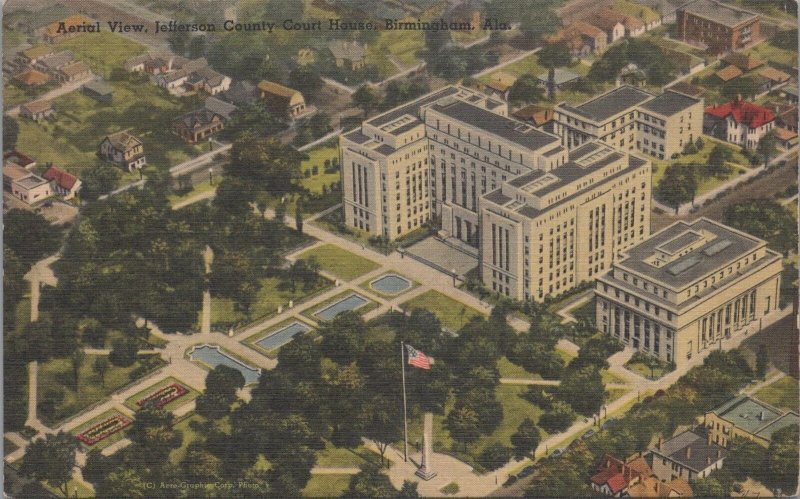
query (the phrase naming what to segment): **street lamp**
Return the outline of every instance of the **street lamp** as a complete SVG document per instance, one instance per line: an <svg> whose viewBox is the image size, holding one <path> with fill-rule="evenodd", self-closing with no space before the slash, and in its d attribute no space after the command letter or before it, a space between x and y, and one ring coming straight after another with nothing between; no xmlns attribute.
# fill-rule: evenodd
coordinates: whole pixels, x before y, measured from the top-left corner
<svg viewBox="0 0 800 499"><path fill-rule="evenodd" d="M210 185L213 185L213 167L210 167L208 171L209 175L209 179Z"/></svg>
<svg viewBox="0 0 800 499"><path fill-rule="evenodd" d="M456 287L456 279L457 273L455 268L451 269L453 280L453 286Z"/></svg>

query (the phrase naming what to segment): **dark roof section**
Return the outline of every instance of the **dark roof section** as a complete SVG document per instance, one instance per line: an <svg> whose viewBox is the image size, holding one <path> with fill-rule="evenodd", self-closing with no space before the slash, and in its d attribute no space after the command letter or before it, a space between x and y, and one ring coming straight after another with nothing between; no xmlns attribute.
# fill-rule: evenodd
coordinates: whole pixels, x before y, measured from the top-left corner
<svg viewBox="0 0 800 499"><path fill-rule="evenodd" d="M485 195L485 199L491 202L496 204L503 205L512 199L511 198L503 194L501 189L497 189Z"/></svg>
<svg viewBox="0 0 800 499"><path fill-rule="evenodd" d="M362 133L360 128L344 135L349 140L358 144L362 144L370 140L370 138Z"/></svg>
<svg viewBox="0 0 800 499"><path fill-rule="evenodd" d="M676 462L697 472L704 470L709 467L708 460L710 458L712 464L726 457L727 453L727 449L714 443L708 443L707 438L688 430L662 443L660 450L656 448L650 449L655 453L667 457ZM688 448L691 451L687 455Z"/></svg>
<svg viewBox="0 0 800 499"><path fill-rule="evenodd" d="M708 19L731 28L735 27L744 22L749 21L759 16L752 12L724 3L712 0L697 0L684 6L681 10L703 18Z"/></svg>
<svg viewBox="0 0 800 499"><path fill-rule="evenodd" d="M525 123L499 115L495 113L460 100L449 103L436 103L432 105L431 109L505 139L531 150L536 150L551 144L560 143L560 139L554 135L540 131Z"/></svg>
<svg viewBox="0 0 800 499"><path fill-rule="evenodd" d="M453 86L450 86L443 89L424 96L417 100L367 120L366 123L378 127L395 120L398 118L407 114L418 116L420 107L427 104L444 97L458 93L459 89Z"/></svg>
<svg viewBox="0 0 800 499"><path fill-rule="evenodd" d="M690 223L679 221L627 251L627 257L619 262L618 266L647 275L678 290L682 289L700 278L725 266L758 247L761 243L756 239L707 219L699 219ZM661 246L673 240L690 229L697 232L704 230L716 235L716 237L666 265L657 268L645 262ZM704 251L723 240L727 240L731 243L718 251ZM688 264L686 268L681 267Z"/></svg>
<svg viewBox="0 0 800 499"><path fill-rule="evenodd" d="M640 106L643 109L668 117L683 111L691 106L701 101L681 93L667 90L662 94L646 102Z"/></svg>
<svg viewBox="0 0 800 499"><path fill-rule="evenodd" d="M603 121L613 116L640 104L645 101L653 97L653 94L629 85L624 85L574 107L572 106L562 106L563 108L595 121Z"/></svg>

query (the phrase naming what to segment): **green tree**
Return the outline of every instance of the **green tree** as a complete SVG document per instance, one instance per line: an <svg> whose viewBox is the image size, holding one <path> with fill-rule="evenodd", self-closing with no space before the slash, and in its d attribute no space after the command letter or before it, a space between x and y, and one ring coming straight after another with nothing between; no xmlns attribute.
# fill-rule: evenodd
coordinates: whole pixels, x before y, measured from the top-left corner
<svg viewBox="0 0 800 499"><path fill-rule="evenodd" d="M252 258L243 251L230 250L216 253L212 266L212 271L209 283L212 295L232 299L243 311L248 311L254 302L261 287L261 282L256 265Z"/></svg>
<svg viewBox="0 0 800 499"><path fill-rule="evenodd" d="M397 496L398 498L403 499L411 499L420 498L419 494L417 490L418 486L418 482L416 482L409 480L404 480L403 484Z"/></svg>
<svg viewBox="0 0 800 499"><path fill-rule="evenodd" d="M189 33L185 31L174 31L169 34L168 38L168 42L173 52L179 55L185 55L189 41L190 37Z"/></svg>
<svg viewBox="0 0 800 499"><path fill-rule="evenodd" d="M557 400L552 403L550 410L541 415L538 423L540 427L549 433L554 433L563 431L572 424L576 417L575 411L567 403Z"/></svg>
<svg viewBox="0 0 800 499"><path fill-rule="evenodd" d="M523 74L516 80L509 90L508 101L514 105L527 104L540 101L543 97L543 91L536 77L530 74Z"/></svg>
<svg viewBox="0 0 800 499"><path fill-rule="evenodd" d="M148 483L138 470L124 466L119 466L108 473L96 489L97 498L112 499L123 497L135 499L144 499L152 496Z"/></svg>
<svg viewBox="0 0 800 499"><path fill-rule="evenodd" d="M667 167L663 177L657 187L657 197L669 205L674 207L677 213L680 206L685 203L693 202L697 192L698 184L694 169L688 165L676 163Z"/></svg>
<svg viewBox="0 0 800 499"><path fill-rule="evenodd" d="M751 477L757 480L762 480L764 473L767 457L767 449L749 440L742 438L734 438L731 443L728 455L725 460L725 468L731 472L733 478L738 481L745 481L747 477Z"/></svg>
<svg viewBox="0 0 800 499"><path fill-rule="evenodd" d="M13 251L16 256L25 264L29 265L57 251L60 244L60 233L43 216L32 211L17 209L13 209L4 214L3 238L5 247Z"/></svg>
<svg viewBox="0 0 800 499"><path fill-rule="evenodd" d="M798 434L798 425L791 425L774 433L768 449L766 470L763 478L766 484L773 488L780 488L783 493L792 495L797 489L798 463L798 442L800 438Z"/></svg>
<svg viewBox="0 0 800 499"><path fill-rule="evenodd" d="M496 442L486 446L477 458L477 462L484 468L490 471L493 471L500 468L509 462L513 454L511 449L498 442Z"/></svg>
<svg viewBox="0 0 800 499"><path fill-rule="evenodd" d="M127 367L132 365L136 360L138 349L138 342L136 338L132 338L122 338L114 340L111 351L108 358L112 365L122 367Z"/></svg>
<svg viewBox="0 0 800 499"><path fill-rule="evenodd" d="M530 418L525 418L519 426L517 430L510 438L514 451L514 457L521 458L533 455L540 442L540 434L539 430Z"/></svg>
<svg viewBox="0 0 800 499"><path fill-rule="evenodd" d="M296 202L295 209L295 225L296 229L299 233L303 233L303 206L301 198L298 198Z"/></svg>
<svg viewBox="0 0 800 499"><path fill-rule="evenodd" d="M397 492L394 488L386 475L380 472L377 467L366 465L361 471L352 477L348 489L345 494L347 497L358 498L392 498L396 496Z"/></svg>
<svg viewBox="0 0 800 499"><path fill-rule="evenodd" d="M728 206L723 213L723 222L735 228L759 238L765 239L771 248L781 252L785 255L797 248L797 227L794 218L790 212L776 200L769 198L758 198L745 200Z"/></svg>
<svg viewBox="0 0 800 499"><path fill-rule="evenodd" d="M360 87L351 95L351 99L354 105L362 109L365 117L377 106L379 100L373 89L368 85L365 84Z"/></svg>
<svg viewBox="0 0 800 499"><path fill-rule="evenodd" d="M572 57L569 48L563 43L546 44L538 53L538 58L539 64L548 69L548 76L547 91L549 99L554 99L556 94L555 70L560 67L566 66L571 63Z"/></svg>
<svg viewBox="0 0 800 499"><path fill-rule="evenodd" d="M384 461L385 452L390 444L402 438L402 430L400 417L400 413L395 405L385 397L381 396L377 396L371 401L370 414L364 429L364 436L374 441L380 453L382 465ZM385 466L389 466L388 459Z"/></svg>
<svg viewBox="0 0 800 499"><path fill-rule="evenodd" d="M731 159L733 152L727 147L719 144L714 147L709 155L705 168L700 168L699 171L704 173L706 177L713 176L719 178L723 178L730 173L731 167L726 164Z"/></svg>
<svg viewBox="0 0 800 499"><path fill-rule="evenodd" d="M98 164L87 169L81 177L82 183L81 193L80 194L82 199L88 201L94 201L101 195L106 194L115 189L122 174L120 170L116 167L104 164Z"/></svg>
<svg viewBox="0 0 800 499"><path fill-rule="evenodd" d="M86 356L81 348L76 348L72 353L70 358L72 370L73 378L73 385L76 392L79 392L80 371L84 363Z"/></svg>
<svg viewBox="0 0 800 499"><path fill-rule="evenodd" d="M320 89L324 86L324 82L318 72L312 68L308 67L297 67L289 73L289 80L288 82L290 87L299 91L305 96L312 99L319 93Z"/></svg>
<svg viewBox="0 0 800 499"><path fill-rule="evenodd" d="M716 478L711 477L707 477L696 480L692 483L692 489L694 497L722 497L726 496L724 488Z"/></svg>
<svg viewBox="0 0 800 499"><path fill-rule="evenodd" d="M180 446L183 440L182 432L174 429L174 416L170 411L147 404L137 411L133 423L129 428L127 436L133 442L137 444L143 449L142 457L149 467L161 467L168 461L169 453L174 449Z"/></svg>
<svg viewBox="0 0 800 499"><path fill-rule="evenodd" d="M12 117L4 115L3 118L3 131L2 140L3 150L6 151L15 149L19 132L19 126L16 120Z"/></svg>
<svg viewBox="0 0 800 499"><path fill-rule="evenodd" d="M93 364L93 370L101 380L101 386L104 387L105 376L110 366L110 363L107 356L98 356L95 360Z"/></svg>
<svg viewBox="0 0 800 499"><path fill-rule="evenodd" d="M245 381L243 374L239 370L223 365L218 365L206 375L206 389L204 393L198 397L196 404L198 413L210 419L218 419L224 417L229 413L231 404L237 400L236 391L244 387Z"/></svg>
<svg viewBox="0 0 800 499"><path fill-rule="evenodd" d="M605 399L605 391L599 369L593 366L589 366L574 370L567 370L563 377L558 389L558 397L567 403L577 412L586 416L594 414L601 408Z"/></svg>
<svg viewBox="0 0 800 499"><path fill-rule="evenodd" d="M194 59L199 58L204 56L206 51L206 36L202 35L198 35L191 38L188 44L188 57Z"/></svg>
<svg viewBox="0 0 800 499"><path fill-rule="evenodd" d="M198 445L190 444L185 456L181 463L181 467L187 480L197 483L202 483L223 480L223 467L222 460L207 450L201 448Z"/></svg>
<svg viewBox="0 0 800 499"><path fill-rule="evenodd" d="M60 491L64 497L68 497L67 483L71 479L73 469L76 463L77 440L71 435L62 431L56 434L48 434L31 442L26 449L20 469L21 474L37 481L43 481Z"/></svg>
<svg viewBox="0 0 800 499"><path fill-rule="evenodd" d="M753 99L759 90L759 84L755 77L744 75L724 83L723 83L720 89L720 93L723 98L729 101L741 98L744 99Z"/></svg>
<svg viewBox="0 0 800 499"><path fill-rule="evenodd" d="M239 179L247 184L245 190L253 194L262 191L278 196L288 193L295 188L294 182L301 178L301 162L308 157L303 153L290 146L284 145L274 138L258 136L252 132L248 131L241 134L232 144L230 161L225 165L225 174Z"/></svg>
<svg viewBox="0 0 800 499"><path fill-rule="evenodd" d="M453 439L458 442L463 444L465 453L468 444L476 441L480 436L480 430L479 426L480 422L479 417L474 408L465 405L463 406L454 408L448 415L445 423Z"/></svg>
<svg viewBox="0 0 800 499"><path fill-rule="evenodd" d="M757 152L763 159L764 165L768 167L770 159L772 159L777 152L777 140L774 130L771 130L762 136L757 145Z"/></svg>

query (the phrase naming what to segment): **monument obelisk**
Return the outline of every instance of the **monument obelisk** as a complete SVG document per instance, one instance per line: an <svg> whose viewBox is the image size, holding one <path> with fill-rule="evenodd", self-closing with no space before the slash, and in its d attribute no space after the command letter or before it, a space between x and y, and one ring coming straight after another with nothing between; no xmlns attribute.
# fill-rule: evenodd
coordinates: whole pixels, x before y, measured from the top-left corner
<svg viewBox="0 0 800 499"><path fill-rule="evenodd" d="M416 475L426 481L435 477L436 473L432 469L432 465L431 461L432 455L433 437L432 433L433 429L433 414L430 412L426 412L424 418L423 448L421 464L420 468L416 471Z"/></svg>

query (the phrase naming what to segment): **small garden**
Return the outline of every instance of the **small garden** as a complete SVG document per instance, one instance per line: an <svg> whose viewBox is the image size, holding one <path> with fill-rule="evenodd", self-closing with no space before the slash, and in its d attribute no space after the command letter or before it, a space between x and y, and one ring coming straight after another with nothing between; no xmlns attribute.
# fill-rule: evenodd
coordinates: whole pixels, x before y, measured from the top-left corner
<svg viewBox="0 0 800 499"><path fill-rule="evenodd" d="M379 268L378 264L368 259L352 253L332 244L324 244L324 245L313 248L302 253L298 258L305 259L315 259L321 269L334 275L342 280L349 281L354 279Z"/></svg>
<svg viewBox="0 0 800 499"><path fill-rule="evenodd" d="M785 376L779 380L760 389L754 393L754 397L773 406L789 411L793 411L797 412L800 405L800 401L798 398L798 380L790 376Z"/></svg>
<svg viewBox="0 0 800 499"><path fill-rule="evenodd" d="M86 447L93 449L102 449L120 440L124 435L123 431L132 424L132 419L112 409L92 419L86 423L72 431L78 441Z"/></svg>
<svg viewBox="0 0 800 499"><path fill-rule="evenodd" d="M459 330L466 324L476 317L483 317L482 313L475 309L434 290L430 290L400 305L405 311L410 311L416 308L421 308L429 311L436 315L441 322L443 327L450 331L454 332Z"/></svg>
<svg viewBox="0 0 800 499"><path fill-rule="evenodd" d="M624 365L627 369L648 379L654 380L660 378L674 370L674 363L664 361L653 356L640 352L635 352L629 361Z"/></svg>
<svg viewBox="0 0 800 499"><path fill-rule="evenodd" d="M169 377L131 396L125 401L125 405L131 409L137 411L147 404L151 404L158 408L162 408L171 411L194 400L200 393L192 388L173 377Z"/></svg>

